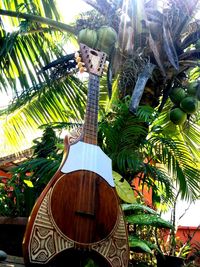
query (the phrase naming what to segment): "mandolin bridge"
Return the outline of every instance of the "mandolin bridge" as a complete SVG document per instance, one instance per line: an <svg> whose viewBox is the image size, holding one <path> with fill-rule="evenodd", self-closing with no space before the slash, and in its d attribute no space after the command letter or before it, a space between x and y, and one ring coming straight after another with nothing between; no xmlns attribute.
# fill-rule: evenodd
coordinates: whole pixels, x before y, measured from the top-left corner
<svg viewBox="0 0 200 267"><path fill-rule="evenodd" d="M89 217L94 219L95 218L95 214L90 212L84 211L78 210L80 211L75 211L75 214L85 217Z"/></svg>

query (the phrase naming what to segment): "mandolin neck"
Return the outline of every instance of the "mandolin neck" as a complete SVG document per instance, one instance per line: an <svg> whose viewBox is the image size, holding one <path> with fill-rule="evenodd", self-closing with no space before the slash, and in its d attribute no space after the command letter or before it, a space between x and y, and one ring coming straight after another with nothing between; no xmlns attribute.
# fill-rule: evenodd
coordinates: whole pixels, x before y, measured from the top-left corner
<svg viewBox="0 0 200 267"><path fill-rule="evenodd" d="M99 78L97 75L89 73L89 78L88 90L87 101L87 105L85 117L85 121L83 129L83 141L86 143L93 144L97 145L97 141L98 123L98 111L99 91Z"/></svg>

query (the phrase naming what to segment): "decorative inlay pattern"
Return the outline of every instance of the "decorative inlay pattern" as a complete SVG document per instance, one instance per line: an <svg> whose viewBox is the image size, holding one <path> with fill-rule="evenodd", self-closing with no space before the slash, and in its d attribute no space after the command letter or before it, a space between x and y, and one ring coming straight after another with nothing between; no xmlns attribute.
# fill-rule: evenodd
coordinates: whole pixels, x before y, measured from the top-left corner
<svg viewBox="0 0 200 267"><path fill-rule="evenodd" d="M48 209L49 199L51 191L50 191L45 197L41 205L35 220L34 226L32 231L31 236L29 247L30 262L35 263L45 264L49 262L55 255L64 250L67 249L74 247L74 242L68 239L64 239L53 226L51 219L48 213Z"/></svg>
<svg viewBox="0 0 200 267"><path fill-rule="evenodd" d="M69 144L72 144L78 140L83 133L83 127L79 127L75 129L73 129L73 130L69 132L68 137Z"/></svg>
<svg viewBox="0 0 200 267"><path fill-rule="evenodd" d="M38 211L33 228L30 239L29 248L29 252L30 262L33 263L46 264L58 254L62 251L72 248L80 249L83 248L83 244L76 243L67 237L63 235L59 229L53 224L51 216L48 210L50 206L50 199L52 191L49 191L45 197ZM115 227L110 235L105 239L99 242L86 245L85 246L86 249L95 251L103 257L108 261L111 267L128 267L129 251L127 243L126 225L123 219L121 209L119 209L119 214L118 221Z"/></svg>
<svg viewBox="0 0 200 267"><path fill-rule="evenodd" d="M119 219L115 229L111 236L107 239L96 244L92 246L92 249L100 254L109 261L112 267L123 267L128 266L129 255L129 251L127 243L126 225L125 224L121 210L120 209Z"/></svg>

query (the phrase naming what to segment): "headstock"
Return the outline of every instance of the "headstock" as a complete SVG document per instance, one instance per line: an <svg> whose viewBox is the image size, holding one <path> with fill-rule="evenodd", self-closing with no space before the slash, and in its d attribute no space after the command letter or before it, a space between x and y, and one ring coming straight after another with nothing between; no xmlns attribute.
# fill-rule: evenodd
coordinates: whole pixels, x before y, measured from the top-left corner
<svg viewBox="0 0 200 267"><path fill-rule="evenodd" d="M107 55L103 52L102 52L92 49L84 44L80 44L80 49L81 57L78 56L76 59L77 62L80 69L80 70L87 71L98 76L101 76L103 73L105 67L106 59Z"/></svg>

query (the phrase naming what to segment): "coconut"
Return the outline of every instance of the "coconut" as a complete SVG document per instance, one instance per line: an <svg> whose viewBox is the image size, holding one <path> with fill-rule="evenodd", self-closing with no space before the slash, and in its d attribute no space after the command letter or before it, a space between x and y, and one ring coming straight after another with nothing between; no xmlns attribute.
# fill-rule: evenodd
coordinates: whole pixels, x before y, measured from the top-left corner
<svg viewBox="0 0 200 267"><path fill-rule="evenodd" d="M175 87L177 88L173 88L169 96L170 96L171 101L176 104L179 104L186 96L187 95L185 90L184 89L180 87Z"/></svg>
<svg viewBox="0 0 200 267"><path fill-rule="evenodd" d="M185 122L187 118L187 114L184 111L177 107L178 108L173 108L170 112L170 119L173 123L177 125L181 125Z"/></svg>
<svg viewBox="0 0 200 267"><path fill-rule="evenodd" d="M99 50L104 52L109 55L113 48L117 40L117 34L115 30L111 27L107 26L103 26L99 28L97 32L97 39L96 49L100 49Z"/></svg>
<svg viewBox="0 0 200 267"><path fill-rule="evenodd" d="M82 43L90 47L91 48L95 48L95 45L97 41L97 34L95 30L88 29L86 28L87 29L82 29L78 34L78 42L81 43Z"/></svg>
<svg viewBox="0 0 200 267"><path fill-rule="evenodd" d="M188 85L187 92L188 95L195 96L197 92L198 84L198 82L194 81L196 82L192 82Z"/></svg>
<svg viewBox="0 0 200 267"><path fill-rule="evenodd" d="M182 110L189 114L192 114L196 112L198 108L198 101L195 97L191 96L189 96L185 98L181 101L180 106Z"/></svg>

